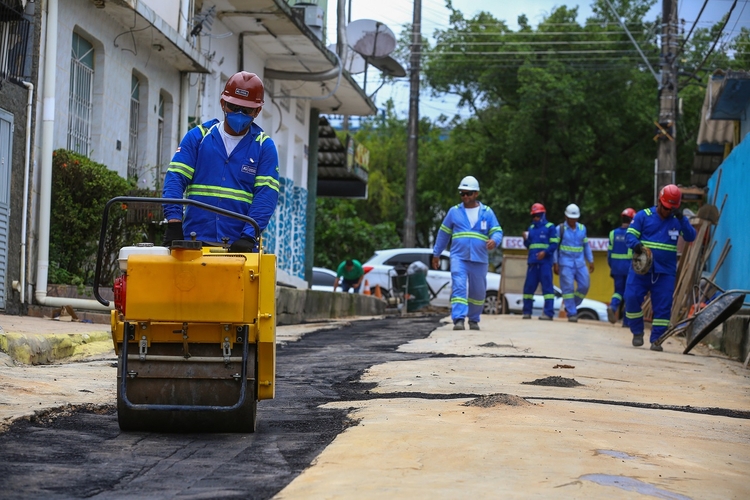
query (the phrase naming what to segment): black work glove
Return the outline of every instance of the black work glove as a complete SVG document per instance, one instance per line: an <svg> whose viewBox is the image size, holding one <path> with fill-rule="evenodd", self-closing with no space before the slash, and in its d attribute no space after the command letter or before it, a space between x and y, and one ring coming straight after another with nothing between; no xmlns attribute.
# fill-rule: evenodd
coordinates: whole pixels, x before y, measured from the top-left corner
<svg viewBox="0 0 750 500"><path fill-rule="evenodd" d="M639 243L633 248L634 254L639 255L643 253L643 244L641 243Z"/></svg>
<svg viewBox="0 0 750 500"><path fill-rule="evenodd" d="M248 236L244 236L234 241L229 248L229 253L250 253L254 250L256 245L256 241L254 237Z"/></svg>
<svg viewBox="0 0 750 500"><path fill-rule="evenodd" d="M183 229L181 220L176 222L168 222L167 226L163 240L163 245L169 247L173 241L178 240L184 240Z"/></svg>
<svg viewBox="0 0 750 500"><path fill-rule="evenodd" d="M673 210L673 213L675 217L679 220L682 220L684 216L684 209L683 207L679 207L679 208Z"/></svg>

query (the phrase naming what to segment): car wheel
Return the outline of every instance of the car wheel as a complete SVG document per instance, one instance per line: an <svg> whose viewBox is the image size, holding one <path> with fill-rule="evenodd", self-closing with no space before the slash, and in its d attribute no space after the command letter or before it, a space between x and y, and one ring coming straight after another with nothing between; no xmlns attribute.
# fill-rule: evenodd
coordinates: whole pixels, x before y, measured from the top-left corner
<svg viewBox="0 0 750 500"><path fill-rule="evenodd" d="M486 295L483 310L483 314L498 314L501 312L498 308L498 296L497 292L493 291L486 292ZM507 311L507 305L506 308Z"/></svg>
<svg viewBox="0 0 750 500"><path fill-rule="evenodd" d="M594 320L598 320L600 319L597 314L593 311L586 309L582 310L578 310L577 313L577 317L580 319Z"/></svg>

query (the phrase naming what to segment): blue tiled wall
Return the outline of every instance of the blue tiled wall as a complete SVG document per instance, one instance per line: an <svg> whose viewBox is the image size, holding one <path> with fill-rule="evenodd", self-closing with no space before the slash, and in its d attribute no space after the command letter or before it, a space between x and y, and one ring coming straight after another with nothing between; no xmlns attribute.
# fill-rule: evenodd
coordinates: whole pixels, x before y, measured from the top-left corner
<svg viewBox="0 0 750 500"><path fill-rule="evenodd" d="M280 185L279 200L276 211L264 233L264 243L266 251L276 254L278 267L293 276L304 279L305 265L307 192L307 190L296 186L291 179L280 178Z"/></svg>
<svg viewBox="0 0 750 500"><path fill-rule="evenodd" d="M731 249L716 276L716 283L724 289L750 289L750 234L745 227L750 218L750 162L750 136L744 139L730 154L712 176L708 183L710 200L716 192L716 204L720 207L726 194L726 203L721 214L721 219L712 236L716 244L709 260L709 271L714 269L727 240L731 240ZM718 172L722 172L720 182ZM716 189L717 181L719 185L717 194Z"/></svg>

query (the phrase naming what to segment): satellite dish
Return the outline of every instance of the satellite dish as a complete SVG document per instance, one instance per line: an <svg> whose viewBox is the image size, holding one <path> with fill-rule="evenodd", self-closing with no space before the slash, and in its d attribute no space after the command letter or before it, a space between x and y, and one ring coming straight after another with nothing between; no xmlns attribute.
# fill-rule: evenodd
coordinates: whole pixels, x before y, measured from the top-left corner
<svg viewBox="0 0 750 500"><path fill-rule="evenodd" d="M369 58L368 61L371 65L377 68L387 76L396 77L398 78L406 76L406 71L399 62L390 56L386 56L384 57L377 57Z"/></svg>
<svg viewBox="0 0 750 500"><path fill-rule="evenodd" d="M347 48L345 60L342 61L344 65L344 69L351 74L359 74L365 72L365 62L364 58L357 53ZM336 44L330 44L327 48L332 52L337 53L337 49Z"/></svg>
<svg viewBox="0 0 750 500"><path fill-rule="evenodd" d="M396 49L396 39L394 33L384 24L378 21L367 19L362 19L351 22L346 28L346 32L347 40L352 49L366 59L373 57L386 57Z"/></svg>

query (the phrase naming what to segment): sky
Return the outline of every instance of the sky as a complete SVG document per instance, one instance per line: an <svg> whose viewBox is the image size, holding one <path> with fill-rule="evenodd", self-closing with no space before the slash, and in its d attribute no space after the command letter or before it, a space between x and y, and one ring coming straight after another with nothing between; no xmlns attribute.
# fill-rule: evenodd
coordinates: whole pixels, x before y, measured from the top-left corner
<svg viewBox="0 0 750 500"><path fill-rule="evenodd" d="M526 14L533 27L558 6L579 7L578 21L583 23L592 13L589 0L453 0L453 7L463 13L465 18L470 18L482 10L488 12L498 19L504 20L512 30L519 29L516 20L520 14ZM386 24L398 37L405 24L410 24L413 17L413 0L347 0L351 5L351 20L372 19ZM448 96L435 98L423 89L420 96L420 115L436 119L441 113L451 117L456 114L466 118L472 114L468 109L458 109L456 97ZM409 83L408 76L393 83L382 87L373 98L379 108L391 97L394 101L398 115L408 117ZM422 33L429 37L436 29L447 28L449 12L445 5L445 0L422 0ZM696 27L708 28L717 22L731 7L735 0L709 0ZM742 26L750 27L750 9L747 5L750 0L737 0L737 4L727 25L725 32L737 33ZM686 32L693 25L705 0L676 0L678 4L678 17L684 20ZM328 0L327 30L330 44L336 42L336 0ZM369 94L374 91L380 83L378 73L369 69L366 89ZM661 16L661 0L648 12L647 19L655 19ZM362 87L364 83L363 74L353 75Z"/></svg>

